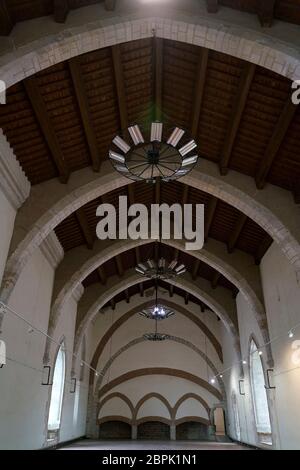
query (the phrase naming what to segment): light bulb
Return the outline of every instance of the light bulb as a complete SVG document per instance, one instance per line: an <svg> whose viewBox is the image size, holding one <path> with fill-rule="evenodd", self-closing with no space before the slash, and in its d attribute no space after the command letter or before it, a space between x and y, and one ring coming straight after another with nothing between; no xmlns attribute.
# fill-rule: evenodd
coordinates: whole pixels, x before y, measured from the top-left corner
<svg viewBox="0 0 300 470"><path fill-rule="evenodd" d="M213 378L210 380L211 384L214 384L215 383L215 379Z"/></svg>
<svg viewBox="0 0 300 470"><path fill-rule="evenodd" d="M288 338L293 338L294 336L294 335L293 331L290 331L288 336L290 337Z"/></svg>
<svg viewBox="0 0 300 470"><path fill-rule="evenodd" d="M263 355L263 352L261 350L257 353L261 356Z"/></svg>
<svg viewBox="0 0 300 470"><path fill-rule="evenodd" d="M246 362L248 361L244 360L241 362L245 365L248 363Z"/></svg>
<svg viewBox="0 0 300 470"><path fill-rule="evenodd" d="M223 375L221 373L220 378L223 378Z"/></svg>

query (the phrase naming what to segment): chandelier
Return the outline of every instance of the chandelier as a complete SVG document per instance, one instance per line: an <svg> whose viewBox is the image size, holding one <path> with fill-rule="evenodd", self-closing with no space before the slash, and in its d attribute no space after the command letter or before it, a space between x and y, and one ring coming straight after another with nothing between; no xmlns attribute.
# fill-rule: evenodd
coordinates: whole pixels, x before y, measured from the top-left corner
<svg viewBox="0 0 300 470"><path fill-rule="evenodd" d="M174 260L169 264L164 258L160 258L157 263L154 259L148 259L146 263L140 263L135 267L136 272L148 278L153 279L170 279L182 274L186 272L185 264L178 264L178 260Z"/></svg>
<svg viewBox="0 0 300 470"><path fill-rule="evenodd" d="M168 318L173 315L174 315L174 311L161 305L156 304L154 307L143 309L139 314L143 316L150 319L159 321Z"/></svg>
<svg viewBox="0 0 300 470"><path fill-rule="evenodd" d="M114 169L124 176L135 181L143 181L155 183L157 178L167 182L178 179L190 172L198 161L197 144L187 131L178 127L173 128L169 128L160 122L152 122L149 130L143 129L138 125L133 125L122 131L120 135L116 135L112 141L109 153L109 157Z"/></svg>

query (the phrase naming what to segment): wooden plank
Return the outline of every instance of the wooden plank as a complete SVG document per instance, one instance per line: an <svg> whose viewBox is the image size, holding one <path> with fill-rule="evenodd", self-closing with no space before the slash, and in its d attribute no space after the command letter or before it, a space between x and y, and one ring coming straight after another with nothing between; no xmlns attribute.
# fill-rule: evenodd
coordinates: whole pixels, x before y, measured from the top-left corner
<svg viewBox="0 0 300 470"><path fill-rule="evenodd" d="M220 171L222 175L226 175L228 171L228 167L233 147L240 124L242 117L246 104L250 89L254 76L256 68L255 64L246 63L243 70L240 81L237 94L231 113L231 119L230 119L223 147L220 164Z"/></svg>
<svg viewBox="0 0 300 470"><path fill-rule="evenodd" d="M199 122L200 116L203 100L207 69L208 59L209 50L201 47L201 52L199 58L197 74L195 85L194 98L194 105L193 109L192 116L191 132L193 137L196 138L198 133Z"/></svg>
<svg viewBox="0 0 300 470"><path fill-rule="evenodd" d="M26 91L28 97L33 109L51 153L54 163L55 163L59 173L61 182L66 183L69 177L69 170L51 122L49 117L45 109L45 105L37 84L35 76L23 81Z"/></svg>
<svg viewBox="0 0 300 470"><path fill-rule="evenodd" d="M91 232L87 218L83 207L80 207L75 213L77 220L79 224L87 245L88 249L92 249L94 244L94 238Z"/></svg>
<svg viewBox="0 0 300 470"><path fill-rule="evenodd" d="M0 0L0 36L5 36L9 35L13 28L15 23L12 15L9 8L9 4L8 0Z"/></svg>
<svg viewBox="0 0 300 470"><path fill-rule="evenodd" d="M297 109L297 106L293 104L289 97L281 114L269 143L266 150L255 178L257 188L261 190L264 186L267 178L272 166L274 160L286 135L288 129L293 119Z"/></svg>
<svg viewBox="0 0 300 470"><path fill-rule="evenodd" d="M66 20L69 12L69 1L67 0L54 0L54 18L55 22L60 23L65 23Z"/></svg>
<svg viewBox="0 0 300 470"><path fill-rule="evenodd" d="M229 240L227 244L229 254L230 252L231 254L234 250L237 242L239 238L247 220L247 216L245 214L241 214L239 217L235 227L232 232L230 236Z"/></svg>
<svg viewBox="0 0 300 470"><path fill-rule="evenodd" d="M94 171L98 172L100 168L100 159L97 141L95 131L92 124L91 120L90 109L89 111L87 96L81 73L80 62L78 58L75 58L69 61L69 66L73 84L79 108L87 142L89 147L92 162L92 166Z"/></svg>

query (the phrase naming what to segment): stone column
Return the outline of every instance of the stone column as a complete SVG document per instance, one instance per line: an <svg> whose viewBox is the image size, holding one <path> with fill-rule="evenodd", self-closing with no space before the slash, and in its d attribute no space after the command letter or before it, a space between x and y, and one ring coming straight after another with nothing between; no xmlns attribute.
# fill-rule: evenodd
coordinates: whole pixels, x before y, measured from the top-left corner
<svg viewBox="0 0 300 470"><path fill-rule="evenodd" d="M131 439L133 440L137 440L137 426L136 424L132 424L131 431Z"/></svg>
<svg viewBox="0 0 300 470"><path fill-rule="evenodd" d="M97 424L97 402L94 396L93 391L93 386L90 386L88 402L87 417L86 431L86 435L88 438L97 439L99 438L99 427Z"/></svg>
<svg viewBox="0 0 300 470"><path fill-rule="evenodd" d="M175 441L176 439L176 426L175 424L171 424L170 427L170 440Z"/></svg>

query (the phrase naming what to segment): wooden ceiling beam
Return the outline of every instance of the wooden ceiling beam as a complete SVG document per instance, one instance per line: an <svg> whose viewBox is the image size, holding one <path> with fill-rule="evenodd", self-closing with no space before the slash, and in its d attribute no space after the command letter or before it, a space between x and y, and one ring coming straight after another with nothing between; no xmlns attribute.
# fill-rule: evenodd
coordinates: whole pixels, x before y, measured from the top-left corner
<svg viewBox="0 0 300 470"><path fill-rule="evenodd" d="M116 303L114 298L110 300L110 303L112 310L115 310L116 306Z"/></svg>
<svg viewBox="0 0 300 470"><path fill-rule="evenodd" d="M101 282L104 286L105 285L107 281L107 278L104 267L103 266L99 266L97 271Z"/></svg>
<svg viewBox="0 0 300 470"><path fill-rule="evenodd" d="M116 265L118 274L121 278L122 277L124 273L124 270L122 260L120 255L117 255L115 258Z"/></svg>
<svg viewBox="0 0 300 470"><path fill-rule="evenodd" d="M125 90L123 73L123 69L121 55L121 48L119 44L111 47L112 53L112 57L114 69L114 73L117 95L119 109L121 129L126 129L128 126L128 118L126 97Z"/></svg>
<svg viewBox="0 0 300 470"><path fill-rule="evenodd" d="M218 0L206 0L206 4L208 13L217 13L219 5L218 4Z"/></svg>
<svg viewBox="0 0 300 470"><path fill-rule="evenodd" d="M182 205L183 207L186 203L187 205L189 193L189 186L185 184L184 184L182 200Z"/></svg>
<svg viewBox="0 0 300 470"><path fill-rule="evenodd" d="M84 129L86 138L89 147L92 163L92 167L95 172L98 172L100 168L100 159L97 140L95 131L93 127L89 108L88 103L85 87L82 76L79 58L74 58L69 61L69 67L71 75L76 97L79 108Z"/></svg>
<svg viewBox="0 0 300 470"><path fill-rule="evenodd" d="M237 242L246 223L248 217L244 214L240 214L234 229L233 230L230 236L227 244L228 252L231 253L234 251Z"/></svg>
<svg viewBox="0 0 300 470"><path fill-rule="evenodd" d="M88 221L83 207L80 207L75 213L77 220L79 224L85 240L88 249L92 249L94 244L94 238L90 229Z"/></svg>
<svg viewBox="0 0 300 470"><path fill-rule="evenodd" d="M114 11L116 6L116 0L105 0L105 10L110 11Z"/></svg>
<svg viewBox="0 0 300 470"><path fill-rule="evenodd" d="M189 295L188 291L185 295L185 305L188 305L189 299Z"/></svg>
<svg viewBox="0 0 300 470"><path fill-rule="evenodd" d="M275 6L276 0L261 0L259 1L258 10L258 17L260 21L262 27L271 27L273 22L275 11Z"/></svg>
<svg viewBox="0 0 300 470"><path fill-rule="evenodd" d="M221 273L220 273L216 271L216 272L213 277L211 284L213 289L216 289L219 281L221 277Z"/></svg>
<svg viewBox="0 0 300 470"><path fill-rule="evenodd" d="M161 198L161 185L160 178L156 178L154 188L155 186L155 204L160 204Z"/></svg>
<svg viewBox="0 0 300 470"><path fill-rule="evenodd" d="M36 116L45 139L47 143L60 176L60 181L63 183L67 183L70 173L61 148L49 117L45 109L45 105L35 77L31 77L23 81L27 95Z"/></svg>
<svg viewBox="0 0 300 470"><path fill-rule="evenodd" d="M5 36L9 35L12 30L14 26L15 22L9 8L9 1L7 0L0 0L0 36Z"/></svg>
<svg viewBox="0 0 300 470"><path fill-rule="evenodd" d="M143 297L144 297L144 287L142 282L140 283L139 284L140 296Z"/></svg>
<svg viewBox="0 0 300 470"><path fill-rule="evenodd" d="M162 117L162 104L163 100L162 96L163 90L163 39L155 37L154 40L154 46L155 68L155 120L161 121Z"/></svg>
<svg viewBox="0 0 300 470"><path fill-rule="evenodd" d="M197 138L200 116L202 107L206 77L209 50L205 48L201 48L201 52L199 58L197 73L194 92L194 105L192 113L192 117L191 132L193 137Z"/></svg>
<svg viewBox="0 0 300 470"><path fill-rule="evenodd" d="M208 239L209 233L213 220L217 206L218 200L215 196L212 196L209 201L207 210L206 214L205 223L205 230L204 237L206 241Z"/></svg>
<svg viewBox="0 0 300 470"><path fill-rule="evenodd" d="M135 204L135 199L134 184L129 184L127 188L128 190L128 196L129 204L131 205ZM136 264L139 264L141 261L140 248L136 246L135 250Z"/></svg>
<svg viewBox="0 0 300 470"><path fill-rule="evenodd" d="M262 258L272 243L272 240L269 235L266 235L262 242L260 243L258 248L256 252L254 257L255 261L255 264L258 265L260 264Z"/></svg>
<svg viewBox="0 0 300 470"><path fill-rule="evenodd" d="M127 287L125 290L126 303L130 303L130 299L129 290Z"/></svg>
<svg viewBox="0 0 300 470"><path fill-rule="evenodd" d="M54 18L55 22L60 23L65 23L66 20L70 9L69 6L69 1L67 0L54 0Z"/></svg>
<svg viewBox="0 0 300 470"><path fill-rule="evenodd" d="M274 160L278 152L285 137L289 127L293 119L297 109L297 106L293 104L290 95L287 101L277 123L269 143L267 147L259 168L255 177L257 189L261 189L264 187L267 178L272 166Z"/></svg>
<svg viewBox="0 0 300 470"><path fill-rule="evenodd" d="M192 276L193 280L196 280L197 276L201 261L198 259L196 259L194 263L193 271L192 272Z"/></svg>
<svg viewBox="0 0 300 470"><path fill-rule="evenodd" d="M254 76L256 68L255 64L246 63L242 72L237 94L232 108L231 115L222 151L220 165L220 171L222 175L226 175L228 171L228 167L233 147L240 124L242 117L246 104L250 89Z"/></svg>

